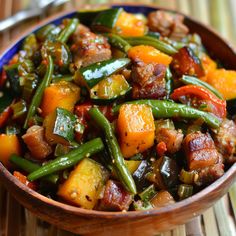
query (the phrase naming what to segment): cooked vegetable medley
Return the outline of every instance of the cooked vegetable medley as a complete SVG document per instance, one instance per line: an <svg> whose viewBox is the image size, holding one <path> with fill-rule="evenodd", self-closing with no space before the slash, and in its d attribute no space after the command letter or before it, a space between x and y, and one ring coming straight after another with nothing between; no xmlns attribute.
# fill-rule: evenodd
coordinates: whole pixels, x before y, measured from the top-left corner
<svg viewBox="0 0 236 236"><path fill-rule="evenodd" d="M147 16L125 12L122 8L78 12L74 18L63 20L60 25L49 24L25 38L21 49L2 70L0 80L1 97L0 102L0 160L13 174L17 179L30 188L49 197L81 208L108 211L144 210L163 207L188 198L223 175L236 159L236 125L235 121L236 93L236 71L227 70L211 58L201 42L201 38L196 33L190 34L182 16L161 10L152 12Z"/></svg>

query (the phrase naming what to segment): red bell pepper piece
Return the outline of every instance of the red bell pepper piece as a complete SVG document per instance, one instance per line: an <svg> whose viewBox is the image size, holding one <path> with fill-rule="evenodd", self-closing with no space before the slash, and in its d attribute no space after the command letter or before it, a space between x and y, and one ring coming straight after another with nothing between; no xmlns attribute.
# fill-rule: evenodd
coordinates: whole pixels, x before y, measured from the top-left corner
<svg viewBox="0 0 236 236"><path fill-rule="evenodd" d="M1 89L4 85L7 79L7 76L5 70L3 69L1 73L0 80L0 87Z"/></svg>
<svg viewBox="0 0 236 236"><path fill-rule="evenodd" d="M37 184L34 182L30 182L27 178L26 176L21 173L17 171L14 171L13 173L13 177L14 176L22 183L28 187L33 190L36 190L37 188Z"/></svg>
<svg viewBox="0 0 236 236"><path fill-rule="evenodd" d="M12 113L12 110L10 106L9 106L6 108L5 109L1 114L0 112L0 128L1 128L5 125L7 121L10 117Z"/></svg>
<svg viewBox="0 0 236 236"><path fill-rule="evenodd" d="M92 108L93 104L90 102L85 102L85 103L78 105L75 108L75 113L84 125L86 125L86 120L88 120L90 119L88 113L88 111ZM112 107L110 106L99 106L98 108L109 121L112 121L114 119L112 111ZM85 121L85 123L82 122Z"/></svg>
<svg viewBox="0 0 236 236"><path fill-rule="evenodd" d="M216 95L211 92L203 87L195 85L188 85L175 89L174 91L171 95L171 98L174 100L178 100L180 97L185 96L193 96L205 101L210 105L211 112L220 118L225 118L226 116L226 101L224 100L219 99Z"/></svg>
<svg viewBox="0 0 236 236"><path fill-rule="evenodd" d="M162 141L160 142L156 145L156 149L157 153L159 156L163 156L167 150L167 147L165 142Z"/></svg>

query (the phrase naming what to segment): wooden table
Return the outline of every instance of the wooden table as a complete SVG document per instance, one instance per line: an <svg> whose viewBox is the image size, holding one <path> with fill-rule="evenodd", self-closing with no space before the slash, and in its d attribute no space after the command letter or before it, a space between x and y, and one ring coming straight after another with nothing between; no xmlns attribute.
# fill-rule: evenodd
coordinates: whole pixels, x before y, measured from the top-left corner
<svg viewBox="0 0 236 236"><path fill-rule="evenodd" d="M236 45L236 0L136 0L137 3L154 4L172 9L179 10L186 14L196 18L206 24L213 26L216 30L233 44ZM194 219L185 225L182 225L173 230L161 234L157 233L156 235L167 236L200 236L204 235L209 236L232 236L236 235L235 223L236 219L236 206L234 205L236 201L236 185L229 193L225 196L211 208L207 210L204 214ZM75 235L68 232L62 231L51 225L38 219L28 211L18 204L14 199L3 187L0 182L0 236L64 236ZM0 36L0 51L4 50L10 43L13 38L17 37L23 31L38 21L61 10L80 9L83 4L114 3L120 3L125 2L120 0L76 0L72 0L58 8L49 10L39 17L23 23L1 35ZM0 12L0 19L10 16L27 5L30 0L0 0L1 11ZM232 199L235 199L233 203ZM110 235L108 231L107 235Z"/></svg>

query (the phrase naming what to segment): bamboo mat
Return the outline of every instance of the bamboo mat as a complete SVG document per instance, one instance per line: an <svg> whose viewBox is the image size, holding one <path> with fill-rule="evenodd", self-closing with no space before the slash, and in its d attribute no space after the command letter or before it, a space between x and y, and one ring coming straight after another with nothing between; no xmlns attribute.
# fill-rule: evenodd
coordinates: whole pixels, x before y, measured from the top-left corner
<svg viewBox="0 0 236 236"><path fill-rule="evenodd" d="M178 10L197 19L205 24L212 26L216 30L225 38L236 46L236 0L136 0L137 3L154 4L160 6ZM173 230L159 234L158 231L155 236L236 236L236 183L226 195L211 208L185 225L182 225ZM53 226L36 218L34 215L17 203L14 199L4 188L0 182L0 236L73 236L74 234L60 230ZM22 32L38 21L61 10L80 9L83 4L116 3L121 3L126 1L118 0L72 0L61 6L50 10L39 17L23 23L1 35L0 36L0 51L3 51L9 44L11 40L18 36L19 33ZM28 5L31 0L0 0L0 20L13 14ZM107 235L112 235L108 233Z"/></svg>

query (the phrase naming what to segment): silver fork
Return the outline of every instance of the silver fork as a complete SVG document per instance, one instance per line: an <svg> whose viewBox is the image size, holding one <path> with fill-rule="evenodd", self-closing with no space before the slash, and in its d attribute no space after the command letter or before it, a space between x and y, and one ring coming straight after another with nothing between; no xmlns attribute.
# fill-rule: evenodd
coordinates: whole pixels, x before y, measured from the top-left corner
<svg viewBox="0 0 236 236"><path fill-rule="evenodd" d="M53 7L61 5L68 1L69 0L31 0L29 6L25 9L21 11L20 11L14 15L7 18L1 21L0 22L0 33L23 21L34 17L39 16L45 12L45 11L51 7Z"/></svg>

